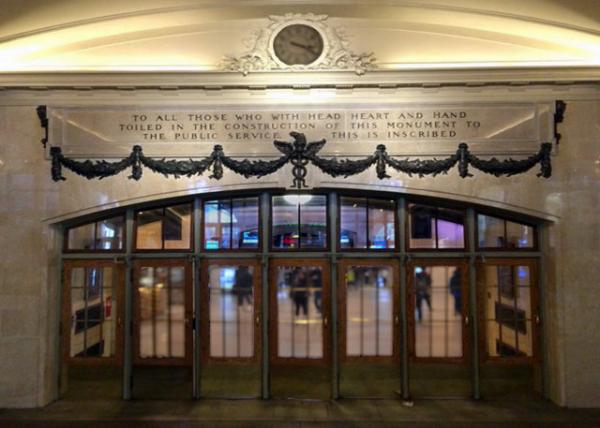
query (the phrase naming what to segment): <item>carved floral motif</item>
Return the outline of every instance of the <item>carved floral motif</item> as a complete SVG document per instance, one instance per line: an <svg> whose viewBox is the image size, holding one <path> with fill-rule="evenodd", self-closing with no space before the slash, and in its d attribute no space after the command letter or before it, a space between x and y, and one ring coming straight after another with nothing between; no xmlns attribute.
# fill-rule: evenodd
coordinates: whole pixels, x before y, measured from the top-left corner
<svg viewBox="0 0 600 428"><path fill-rule="evenodd" d="M350 70L359 75L376 68L376 59L373 53L355 53L350 50L349 37L343 28L329 25L327 15L301 14L287 14L282 16L269 16L270 23L267 28L254 31L251 38L244 42L248 50L239 57L231 56L226 56L219 65L220 69L226 71L240 72L244 75L254 72L263 71L286 70L302 71L309 70ZM285 25L298 22L308 24L319 30L324 37L325 45L323 55L315 63L307 65L294 65L288 66L280 63L276 58L271 45L272 37Z"/></svg>

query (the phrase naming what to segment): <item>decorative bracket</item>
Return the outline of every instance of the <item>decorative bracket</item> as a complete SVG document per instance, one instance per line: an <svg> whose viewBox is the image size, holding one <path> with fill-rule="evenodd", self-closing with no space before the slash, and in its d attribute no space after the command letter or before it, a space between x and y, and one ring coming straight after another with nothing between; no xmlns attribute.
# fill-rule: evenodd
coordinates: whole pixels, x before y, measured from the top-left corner
<svg viewBox="0 0 600 428"><path fill-rule="evenodd" d="M562 137L562 136L558 131L558 124L563 122L564 118L564 114L568 105L562 100L555 100L554 127L554 131L555 141L558 146Z"/></svg>
<svg viewBox="0 0 600 428"><path fill-rule="evenodd" d="M131 168L130 179L140 180L143 167L162 174L166 177L172 176L176 178L183 176L190 177L203 174L206 170L212 170L211 178L222 179L224 167L244 177L261 177L276 172L288 163L292 163L292 187L298 189L306 188L307 164L311 164L332 177L357 175L375 164L378 179L390 178L385 168L389 167L399 172L420 176L446 174L457 165L460 178L472 177L468 166L497 177L520 174L528 171L540 163L539 177L550 178L552 171L550 156L552 143L543 143L538 153L522 160L509 159L499 160L495 158L484 160L470 153L466 143L460 143L456 153L444 159L394 159L387 154L385 145L378 145L373 155L357 160L350 159L322 158L317 153L327 144L325 140L307 143L305 135L301 133L290 132L293 142L274 141L275 146L282 156L273 160L237 160L225 155L222 146L216 144L211 155L199 160L175 160L155 159L145 156L141 146L135 145L130 155L116 162L84 160L78 161L65 157L62 153L60 147L51 147L50 152L52 161L51 176L54 181L66 180L62 174L62 166L88 179L100 179L119 174L127 168Z"/></svg>
<svg viewBox="0 0 600 428"><path fill-rule="evenodd" d="M38 117L40 121L41 127L45 130L45 134L43 138L42 137L41 142L45 150L48 140L48 129L49 123L47 115L47 107L44 105L39 105L36 110Z"/></svg>

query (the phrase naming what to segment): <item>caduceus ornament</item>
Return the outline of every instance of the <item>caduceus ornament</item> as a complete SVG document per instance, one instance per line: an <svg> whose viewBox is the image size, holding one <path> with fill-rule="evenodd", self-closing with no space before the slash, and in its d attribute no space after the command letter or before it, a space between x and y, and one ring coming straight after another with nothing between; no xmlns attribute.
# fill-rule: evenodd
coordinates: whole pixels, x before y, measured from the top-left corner
<svg viewBox="0 0 600 428"><path fill-rule="evenodd" d="M290 135L294 140L292 144L281 141L274 141L275 146L282 154L289 156L289 160L293 166L292 170L293 180L292 187L298 189L307 188L305 178L307 174L307 170L306 166L310 161L323 148L326 143L325 139L315 142L307 143L305 135L301 133L291 132Z"/></svg>

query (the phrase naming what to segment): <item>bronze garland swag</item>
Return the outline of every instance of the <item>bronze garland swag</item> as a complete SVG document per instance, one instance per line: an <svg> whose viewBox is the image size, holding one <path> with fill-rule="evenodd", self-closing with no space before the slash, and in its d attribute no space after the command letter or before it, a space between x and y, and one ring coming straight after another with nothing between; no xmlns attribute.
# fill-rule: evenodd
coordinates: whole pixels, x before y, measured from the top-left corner
<svg viewBox="0 0 600 428"><path fill-rule="evenodd" d="M332 177L357 175L375 164L378 179L390 178L386 171L387 167L411 176L415 174L419 176L445 174L457 165L460 177L464 178L473 176L469 172L469 166L488 174L498 177L515 175L527 172L539 163L541 168L538 177L550 178L552 171L550 156L552 148L552 143L542 143L538 153L525 159L517 160L511 158L502 160L494 158L484 160L470 153L466 143L459 144L456 153L444 159L394 159L387 154L385 145L378 145L374 153L366 158L356 160L319 157L318 153L326 143L325 139L315 142L307 143L305 135L301 133L291 132L293 143L274 141L274 145L283 155L273 160L237 160L226 155L221 145L215 145L211 154L201 159L176 160L156 159L145 156L141 146L135 145L130 155L118 161L112 162L101 160L77 161L64 156L60 147L50 147L51 165L51 176L54 181L66 180L62 173L62 167L66 168L88 179L100 179L118 174L131 167L130 179L140 180L143 167L170 177L202 175L207 170L213 171L209 178L222 179L224 167L245 177L260 177L274 173L290 162L293 166L292 171L293 178L292 187L299 189L306 187L305 178L307 174L306 166L310 163ZM38 114L47 133L47 119L38 107ZM41 142L47 143L47 135Z"/></svg>

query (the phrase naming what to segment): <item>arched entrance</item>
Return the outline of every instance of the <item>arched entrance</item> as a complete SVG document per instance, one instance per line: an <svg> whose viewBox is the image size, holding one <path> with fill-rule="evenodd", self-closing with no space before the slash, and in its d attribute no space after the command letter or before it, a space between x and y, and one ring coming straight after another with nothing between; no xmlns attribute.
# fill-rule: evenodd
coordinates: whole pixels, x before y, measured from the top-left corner
<svg viewBox="0 0 600 428"><path fill-rule="evenodd" d="M202 398L299 398L322 399L352 397L443 397L520 396L540 389L538 262L541 256L537 246L540 225L535 219L449 201L393 194L319 189L309 193L293 194L275 191L210 194L175 200L155 202L69 223L65 228L64 258L62 379L65 393L165 399Z"/></svg>

